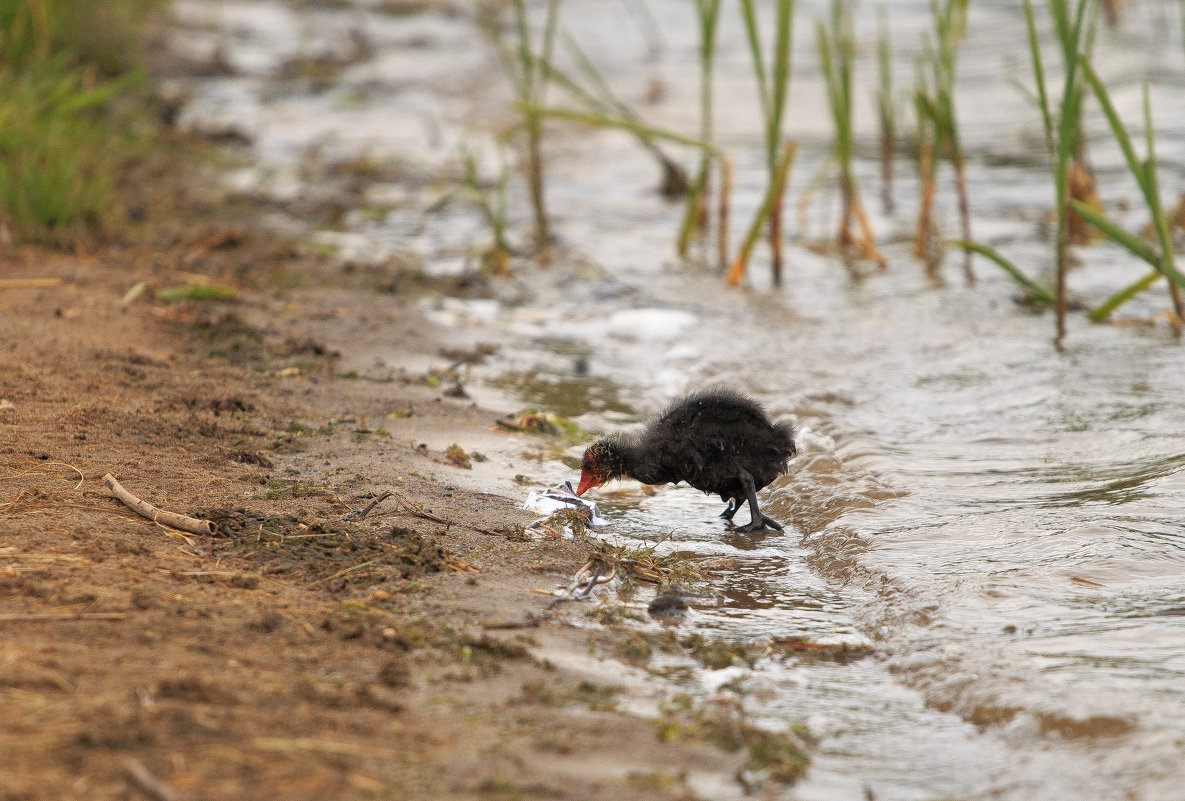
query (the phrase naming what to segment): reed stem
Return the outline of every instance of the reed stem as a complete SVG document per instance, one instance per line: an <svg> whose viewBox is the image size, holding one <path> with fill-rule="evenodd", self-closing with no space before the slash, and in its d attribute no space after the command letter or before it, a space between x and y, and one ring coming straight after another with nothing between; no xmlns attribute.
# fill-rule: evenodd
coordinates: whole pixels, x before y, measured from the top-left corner
<svg viewBox="0 0 1185 801"><path fill-rule="evenodd" d="M794 0L774 0L774 45L768 72L759 35L759 26L753 0L741 0L740 4L755 75L763 118L766 162L769 176L769 188L749 231L759 231L767 221L771 248L771 268L773 284L780 287L782 279L781 219L783 205L781 197L772 197L768 191L784 192L789 165L788 151L792 160L793 149L784 149L782 138L782 123L787 102L791 71L791 50L793 39ZM753 246L747 236L740 252L733 261L728 278L730 284L738 283L745 270Z"/></svg>
<svg viewBox="0 0 1185 801"><path fill-rule="evenodd" d="M885 214L890 215L895 211L893 191L894 167L894 156L896 144L896 106L893 87L889 25L886 9L882 6L878 11L879 36L877 46L879 81L876 99L880 129L881 193L882 208Z"/></svg>
<svg viewBox="0 0 1185 801"><path fill-rule="evenodd" d="M887 262L875 249L873 233L861 200L853 168L854 154L854 129L852 103L853 72L855 56L855 45L851 16L839 0L832 0L829 26L821 21L817 24L816 35L822 71L835 129L835 141L834 152L840 172L839 181L842 207L840 224L835 241L843 253L855 247L861 258L869 258L883 268ZM859 237L852 232L853 221L859 226Z"/></svg>
<svg viewBox="0 0 1185 801"><path fill-rule="evenodd" d="M1031 58L1037 90L1037 99L1043 122L1047 147L1051 159L1055 188L1056 237L1055 252L1055 346L1061 350L1066 331L1066 304L1069 236L1067 215L1072 208L1069 187L1071 165L1082 149L1081 114L1084 91L1081 81L1083 59L1079 56L1085 44L1088 50L1093 38L1093 24L1088 32L1086 25L1086 11L1089 0L1079 0L1076 11L1071 15L1068 0L1049 0L1050 11L1061 48L1065 72L1060 104L1055 119L1046 88L1045 74L1030 0L1026 0L1024 5Z"/></svg>

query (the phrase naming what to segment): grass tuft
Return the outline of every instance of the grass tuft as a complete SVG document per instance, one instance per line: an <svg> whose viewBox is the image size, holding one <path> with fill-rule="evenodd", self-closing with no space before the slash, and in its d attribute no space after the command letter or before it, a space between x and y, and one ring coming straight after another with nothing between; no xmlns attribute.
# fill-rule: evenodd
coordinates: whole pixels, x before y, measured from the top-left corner
<svg viewBox="0 0 1185 801"><path fill-rule="evenodd" d="M16 240L62 245L74 242L81 233L98 230L108 220L119 173L135 151L134 137L122 132L132 127L123 101L145 87L139 35L143 18L156 3L145 0L114 0L102 3L79 3L66 0L28 0L0 3L0 234Z"/></svg>
<svg viewBox="0 0 1185 801"><path fill-rule="evenodd" d="M1152 226L1156 233L1159 250L1149 245L1137 235L1126 231L1089 204L1071 199L1072 208L1109 238L1151 266L1157 275L1146 275L1107 300L1088 315L1092 321L1101 321L1121 304L1152 284L1160 274L1168 278L1175 319L1172 324L1179 334L1185 315L1181 287L1185 286L1185 276L1176 268L1170 228L1172 222L1163 212L1160 195L1149 94L1145 83L1143 94L1143 113L1147 156L1142 161L1137 155L1130 136L1118 115L1102 82L1088 61L1082 60L1082 71L1102 108L1114 137L1122 152L1129 170L1135 179L1152 220Z"/></svg>

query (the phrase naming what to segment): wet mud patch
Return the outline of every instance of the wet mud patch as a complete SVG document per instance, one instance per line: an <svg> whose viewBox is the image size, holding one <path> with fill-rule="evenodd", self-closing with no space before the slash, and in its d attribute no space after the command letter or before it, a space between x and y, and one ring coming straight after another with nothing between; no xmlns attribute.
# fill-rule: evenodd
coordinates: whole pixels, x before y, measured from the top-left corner
<svg viewBox="0 0 1185 801"><path fill-rule="evenodd" d="M757 793L767 782L791 786L806 773L811 761L810 753L816 742L805 726L797 724L777 729L764 727L751 720L740 703L713 702L698 704L690 696L679 695L664 705L657 726L659 739L664 742L687 741L708 743L729 752L744 752L743 765L737 776L747 795Z"/></svg>
<svg viewBox="0 0 1185 801"><path fill-rule="evenodd" d="M343 522L306 522L294 516L263 516L244 510L213 509L202 512L201 516L217 524L219 532L212 549L222 552L229 545L231 554L258 566L261 574L302 582L336 593L355 587L365 588L378 584L440 572L448 567L448 554L433 536L400 526L380 528L365 523Z"/></svg>
<svg viewBox="0 0 1185 801"><path fill-rule="evenodd" d="M320 341L304 336L286 335L267 326L256 325L235 311L210 312L191 322L190 327L195 345L201 355L207 358L256 363L279 361L289 364L310 366L326 364L340 358L341 354Z"/></svg>
<svg viewBox="0 0 1185 801"><path fill-rule="evenodd" d="M846 664L874 655L876 651L872 645L843 642L820 642L804 636L791 636L774 639L773 644L774 649L801 662L831 662Z"/></svg>

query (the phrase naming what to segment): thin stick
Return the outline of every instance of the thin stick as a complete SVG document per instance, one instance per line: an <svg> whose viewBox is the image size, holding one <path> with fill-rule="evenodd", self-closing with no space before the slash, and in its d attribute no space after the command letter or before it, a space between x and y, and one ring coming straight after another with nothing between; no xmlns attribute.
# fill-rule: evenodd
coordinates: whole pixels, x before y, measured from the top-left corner
<svg viewBox="0 0 1185 801"><path fill-rule="evenodd" d="M116 612L96 612L92 613L65 614L57 613L8 613L0 614L0 622L52 621L104 620L121 620L125 619L125 614Z"/></svg>
<svg viewBox="0 0 1185 801"><path fill-rule="evenodd" d="M44 288L60 286L63 283L61 278L27 278L23 279L0 279L0 289L29 288Z"/></svg>
<svg viewBox="0 0 1185 801"><path fill-rule="evenodd" d="M353 566L342 569L329 576L317 580L310 583L309 586L316 586L342 576L353 573L361 569L371 565L379 561L378 559L371 559Z"/></svg>
<svg viewBox="0 0 1185 801"><path fill-rule="evenodd" d="M729 206L732 183L732 170L730 161L723 155L720 160L720 180L721 184L717 217L718 229L718 236L717 243L718 247L717 264L718 271L723 272L728 267L728 258Z"/></svg>
<svg viewBox="0 0 1185 801"><path fill-rule="evenodd" d="M80 475L80 480L74 489L76 490L82 487L85 481L85 477L81 470L75 466L64 462L47 462L43 465L50 466L61 466L70 468ZM18 474L8 476L0 477L0 481L10 480L14 480L26 475L33 474L44 474L39 471L34 469L30 469Z"/></svg>
<svg viewBox="0 0 1185 801"><path fill-rule="evenodd" d="M178 797L175 791L165 782L152 774L142 762L132 757L127 757L122 761L127 772L130 783L147 796L157 801L177 801Z"/></svg>
<svg viewBox="0 0 1185 801"><path fill-rule="evenodd" d="M164 511L140 499L122 487L112 474L108 473L103 478L103 483L114 496L138 514L159 524L190 533L201 535L214 535L218 529L215 523L171 512Z"/></svg>
<svg viewBox="0 0 1185 801"><path fill-rule="evenodd" d="M370 504L360 511L352 511L339 518L339 522L350 521L359 521L365 519L376 506L381 502L392 496L393 492L386 491L375 497Z"/></svg>
<svg viewBox="0 0 1185 801"><path fill-rule="evenodd" d="M452 526L452 522L415 507L405 498L397 493L392 493L392 495L405 510L412 515L448 526Z"/></svg>

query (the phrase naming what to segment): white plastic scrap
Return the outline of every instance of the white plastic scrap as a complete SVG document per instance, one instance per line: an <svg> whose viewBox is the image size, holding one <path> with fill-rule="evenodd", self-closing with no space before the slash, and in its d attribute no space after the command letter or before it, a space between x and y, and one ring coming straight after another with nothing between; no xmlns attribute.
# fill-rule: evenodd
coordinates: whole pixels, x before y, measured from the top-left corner
<svg viewBox="0 0 1185 801"><path fill-rule="evenodd" d="M544 491L530 490L522 508L539 512L548 516L558 511L575 507L581 507L589 510L590 514L587 524L594 526L608 526L612 522L599 516L595 502L589 501L576 495L570 481L566 481ZM573 536L569 528L565 527L564 532L565 536ZM534 525L545 521L541 520Z"/></svg>

